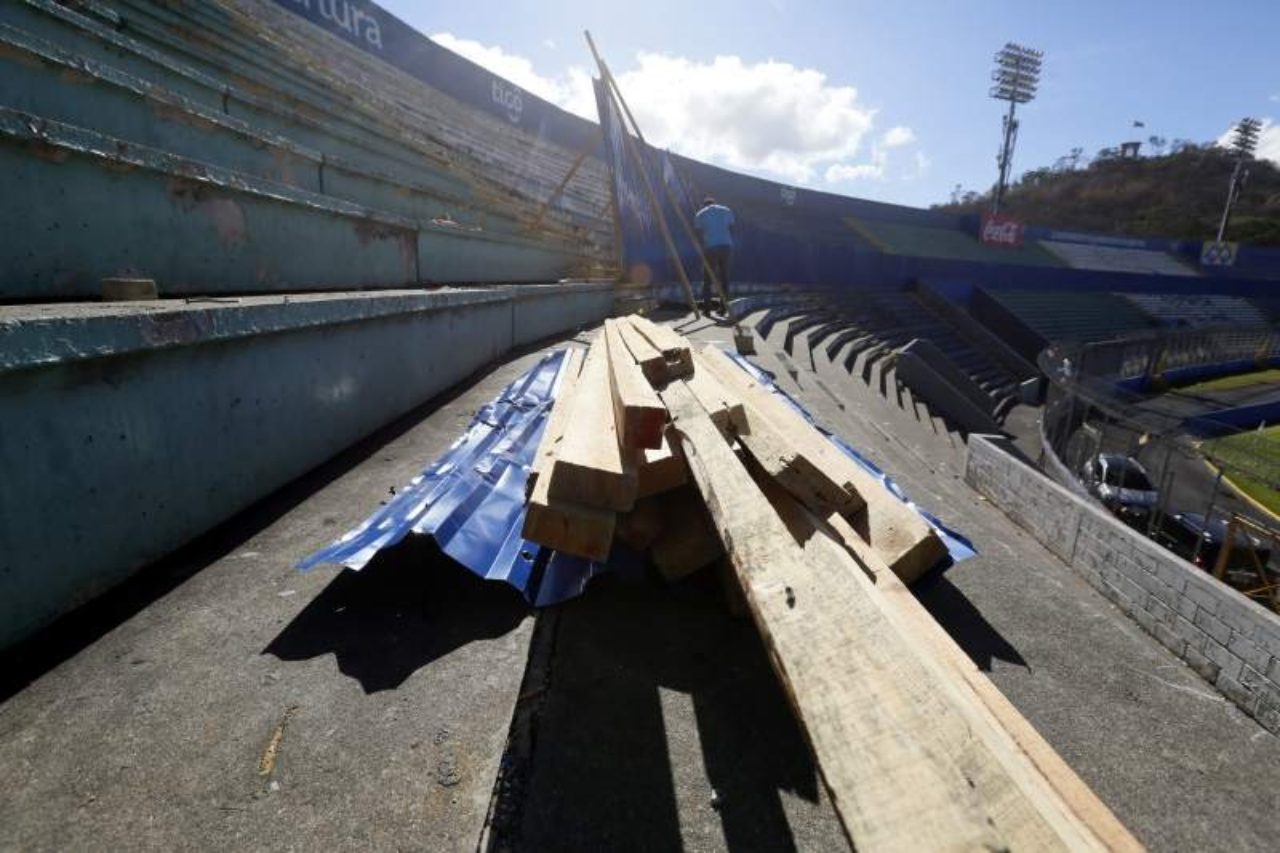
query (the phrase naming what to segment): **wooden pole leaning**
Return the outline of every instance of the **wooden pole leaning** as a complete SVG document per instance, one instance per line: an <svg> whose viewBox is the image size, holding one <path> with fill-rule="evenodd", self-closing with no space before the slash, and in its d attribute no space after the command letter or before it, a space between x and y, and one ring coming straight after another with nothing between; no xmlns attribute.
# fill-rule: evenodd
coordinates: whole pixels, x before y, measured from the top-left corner
<svg viewBox="0 0 1280 853"><path fill-rule="evenodd" d="M651 183L646 165L625 125L623 129L623 141L632 161L640 173L642 185L656 220L666 248L670 256L695 318L701 316L691 284L685 271L665 217ZM612 104L619 107L620 113L624 108L618 101L615 86L610 84L612 77L597 49L589 31L583 31L606 86L606 92Z"/></svg>
<svg viewBox="0 0 1280 853"><path fill-rule="evenodd" d="M694 246L705 273L712 282L728 315L729 307L727 293L722 283L710 265L703 249L699 238L678 204L669 187L664 180L663 187L668 200L680 221L686 235ZM603 79L615 95L624 115L632 127L637 137L645 147L649 147L640 127L630 110L621 90L607 65L597 52L590 33L586 31L586 36L599 65Z"/></svg>
<svg viewBox="0 0 1280 853"><path fill-rule="evenodd" d="M558 199L574 176L579 170L589 153L589 149L584 149L578 155L565 176L546 200L542 203L531 224L530 229L535 231L540 228L543 220L546 216L554 202Z"/></svg>

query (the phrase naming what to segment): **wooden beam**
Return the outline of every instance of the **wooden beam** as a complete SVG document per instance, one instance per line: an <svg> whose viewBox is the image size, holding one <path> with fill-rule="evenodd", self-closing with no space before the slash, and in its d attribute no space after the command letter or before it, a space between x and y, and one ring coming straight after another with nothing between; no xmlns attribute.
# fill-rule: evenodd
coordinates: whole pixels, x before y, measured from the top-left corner
<svg viewBox="0 0 1280 853"><path fill-rule="evenodd" d="M562 552L602 562L608 560L616 530L617 515L613 511L564 500L553 499L549 495L550 476L540 477L527 502L522 534L525 539Z"/></svg>
<svg viewBox="0 0 1280 853"><path fill-rule="evenodd" d="M558 377L558 384L541 440L531 465L525 491L526 496L532 495L537 482L544 474L555 457L568 423L583 359L582 350L568 349Z"/></svg>
<svg viewBox="0 0 1280 853"><path fill-rule="evenodd" d="M532 222L531 230L537 230L541 225L542 221L555 201L561 194L578 171L592 149L588 148L580 151L567 173L550 195L540 206Z"/></svg>
<svg viewBox="0 0 1280 853"><path fill-rule="evenodd" d="M985 708L993 723L1004 730L1077 818L1111 851L1139 851L1144 848L1111 811L1021 714L927 610L901 580L839 515L826 518L830 530L854 555L860 567L869 571L882 595L882 609L895 623L903 634L910 636L925 655L940 662L965 683Z"/></svg>
<svg viewBox="0 0 1280 853"><path fill-rule="evenodd" d="M699 370L696 356L694 357L694 373L685 379L687 385L721 431L726 434L740 435L750 431L743 402L737 394L730 390L708 369Z"/></svg>
<svg viewBox="0 0 1280 853"><path fill-rule="evenodd" d="M612 402L619 441L624 449L657 448L661 446L667 415L665 407L623 341L619 328L619 321L611 318L604 321L604 336L608 354Z"/></svg>
<svg viewBox="0 0 1280 853"><path fill-rule="evenodd" d="M905 583L912 583L946 556L946 546L929 524L913 509L888 492L879 480L842 452L784 401L757 383L722 351L712 345L698 351L699 364L707 364L725 385L740 396L747 408L747 415L754 431L756 422L773 424L775 429L795 444L797 452L806 456L834 482L859 494L864 502L862 508L845 515L857 531Z"/></svg>
<svg viewBox="0 0 1280 853"><path fill-rule="evenodd" d="M575 404L583 358L580 350L569 349L560 371L559 383L543 435L531 467L527 488L528 499L522 534L525 539L566 553L602 561L608 558L614 536L616 519L614 512L562 500L554 501L549 496L550 471L554 468L560 447Z"/></svg>
<svg viewBox="0 0 1280 853"><path fill-rule="evenodd" d="M664 241L668 254L687 297L690 308L695 318L701 315L692 287L684 267L683 261L676 247L661 206L653 189L645 160L627 128L618 115L623 147L631 157L635 170L640 174L642 187L648 199L651 211ZM606 96L610 106L619 105L626 110L620 90L588 31L583 31L605 83ZM647 152L650 148L641 140L641 144Z"/></svg>
<svg viewBox="0 0 1280 853"><path fill-rule="evenodd" d="M574 397L574 401L554 465L549 472L548 498L618 511L630 511L636 498L637 481L634 451L623 451L618 438L614 415L607 345L602 334L592 344L582 367Z"/></svg>
<svg viewBox="0 0 1280 853"><path fill-rule="evenodd" d="M691 485L677 489L659 500L660 523L659 532L650 545L650 554L654 564L667 582L674 582L690 575L724 556L724 551L696 487Z"/></svg>
<svg viewBox="0 0 1280 853"><path fill-rule="evenodd" d="M745 425L739 426L735 433L743 445L767 472L809 507L824 514L834 510L852 517L864 509L864 497L841 473L840 451L799 417L803 427L773 418L753 400L744 395L736 397L743 404ZM752 382L747 374L730 362L721 362L700 352L695 357L695 375L708 374L731 393L737 395L742 389L734 385L741 379ZM713 410L692 385L691 390L709 412Z"/></svg>
<svg viewBox="0 0 1280 853"><path fill-rule="evenodd" d="M854 847L860 850L1019 849L1102 849L1102 842L1081 823L1023 754L1009 747L1010 738L984 715L981 706L941 664L931 663L886 613L877 586L840 544L822 529L792 530L784 520L803 527L809 515L789 494L763 479L774 492L771 503L684 383L674 383L663 392L695 481L707 505L777 673L805 731L833 803Z"/></svg>
<svg viewBox="0 0 1280 853"><path fill-rule="evenodd" d="M655 347L637 330L628 317L624 317L618 325L618 329L627 348L652 386L659 386L669 380L666 361L661 351Z"/></svg>
<svg viewBox="0 0 1280 853"><path fill-rule="evenodd" d="M638 499L632 511L618 515L616 535L619 540L638 552L646 552L662 531L663 520L662 515L662 502L665 498L650 497Z"/></svg>
<svg viewBox="0 0 1280 853"><path fill-rule="evenodd" d="M685 377L691 375L694 370L690 345L687 339L667 327L655 323L639 315L631 315L628 319L642 336L646 338L655 348L662 352L666 360L669 378Z"/></svg>
<svg viewBox="0 0 1280 853"><path fill-rule="evenodd" d="M679 444L671 442L669 429L664 432L662 445L657 449L646 449L639 451L637 463L637 500L662 493L678 487L687 482L688 476L687 464L679 450Z"/></svg>

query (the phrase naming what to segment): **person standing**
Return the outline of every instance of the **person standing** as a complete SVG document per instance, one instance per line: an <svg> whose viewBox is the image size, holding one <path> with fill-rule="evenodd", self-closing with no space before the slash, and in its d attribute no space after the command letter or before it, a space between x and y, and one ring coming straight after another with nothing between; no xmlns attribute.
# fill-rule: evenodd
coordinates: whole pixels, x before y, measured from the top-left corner
<svg viewBox="0 0 1280 853"><path fill-rule="evenodd" d="M702 302L707 305L718 296L712 283L713 274L720 284L726 299L730 296L729 269L733 251L733 234L735 219L732 210L726 206L717 203L714 197L707 195L703 201L703 205L696 215L694 225L699 235L706 260L703 271ZM721 310L728 311L728 306L724 305Z"/></svg>

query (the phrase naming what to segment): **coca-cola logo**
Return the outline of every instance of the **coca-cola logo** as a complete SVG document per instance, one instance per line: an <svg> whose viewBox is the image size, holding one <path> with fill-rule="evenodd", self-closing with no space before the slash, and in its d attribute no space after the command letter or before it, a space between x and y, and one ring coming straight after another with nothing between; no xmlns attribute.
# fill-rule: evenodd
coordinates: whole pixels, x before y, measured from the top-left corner
<svg viewBox="0 0 1280 853"><path fill-rule="evenodd" d="M985 216L982 221L980 236L982 243L1006 246L1018 246L1022 244L1023 238L1023 225L1015 220L997 216Z"/></svg>

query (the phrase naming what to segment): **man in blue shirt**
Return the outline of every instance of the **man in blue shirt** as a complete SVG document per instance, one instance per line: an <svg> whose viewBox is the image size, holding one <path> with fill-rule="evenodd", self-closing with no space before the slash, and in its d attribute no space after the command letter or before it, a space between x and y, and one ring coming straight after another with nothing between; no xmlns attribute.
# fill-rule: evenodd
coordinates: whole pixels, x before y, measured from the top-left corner
<svg viewBox="0 0 1280 853"><path fill-rule="evenodd" d="M707 304L716 296L711 280L712 274L719 282L727 299L729 295L729 266L733 249L733 229L735 222L734 214L728 207L719 204L709 195L704 198L702 207L695 216L695 228L699 233L707 263L704 265L702 299ZM727 312L728 305L721 307Z"/></svg>

